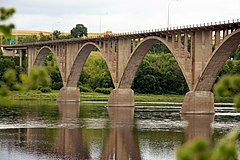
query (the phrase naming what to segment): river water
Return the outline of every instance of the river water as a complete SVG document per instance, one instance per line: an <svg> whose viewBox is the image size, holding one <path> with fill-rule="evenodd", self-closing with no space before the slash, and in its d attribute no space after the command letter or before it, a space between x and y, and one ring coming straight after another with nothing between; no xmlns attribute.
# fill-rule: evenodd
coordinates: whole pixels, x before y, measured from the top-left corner
<svg viewBox="0 0 240 160"><path fill-rule="evenodd" d="M240 126L240 112L234 110L232 106L219 106L215 107L215 115L192 116L179 114L180 108L179 104L164 106L157 104L139 103L134 107L105 107L106 103L70 103L66 104L44 103L46 104L29 102L23 104L19 103L16 105L5 107L0 106L0 160L10 160L29 159L34 160L71 159L90 159L94 160L103 159L113 159L122 160L131 159L154 160L174 160L177 148L185 142L197 136L203 136L213 143L233 128Z"/></svg>

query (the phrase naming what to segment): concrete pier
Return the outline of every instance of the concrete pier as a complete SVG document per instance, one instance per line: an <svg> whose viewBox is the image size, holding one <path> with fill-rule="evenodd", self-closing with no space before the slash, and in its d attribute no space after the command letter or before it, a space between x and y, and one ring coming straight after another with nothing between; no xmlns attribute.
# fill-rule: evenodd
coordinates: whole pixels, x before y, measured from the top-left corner
<svg viewBox="0 0 240 160"><path fill-rule="evenodd" d="M80 91L78 87L63 87L60 91L58 96L57 99L58 102L64 101L67 102L80 102Z"/></svg>
<svg viewBox="0 0 240 160"><path fill-rule="evenodd" d="M214 96L212 92L208 91L191 91L187 93L184 98L183 104L181 109L181 113L184 114L214 114Z"/></svg>
<svg viewBox="0 0 240 160"><path fill-rule="evenodd" d="M123 89L119 88L117 89L113 89L111 92L110 97L109 95L108 106L111 107L125 107L123 106L130 107L130 106L134 107L134 91L131 89Z"/></svg>

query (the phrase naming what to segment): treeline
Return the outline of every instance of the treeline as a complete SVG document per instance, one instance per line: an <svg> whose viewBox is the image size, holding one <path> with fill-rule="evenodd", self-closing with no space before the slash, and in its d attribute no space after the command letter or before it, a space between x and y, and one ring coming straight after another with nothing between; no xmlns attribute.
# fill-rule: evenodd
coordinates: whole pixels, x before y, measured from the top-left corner
<svg viewBox="0 0 240 160"><path fill-rule="evenodd" d="M142 93L165 94L183 94L187 92L188 90L187 84L181 71L173 55L169 53L150 53L148 54L147 54L142 63L140 66L139 70L135 79L134 78L133 88L135 92Z"/></svg>
<svg viewBox="0 0 240 160"><path fill-rule="evenodd" d="M31 35L23 35L13 36L13 35L8 37L4 36L1 36L1 44L9 44L10 42L10 40L14 40L14 43L24 43L37 42L55 40L59 40L66 39L83 37L83 36L87 37L88 33L87 32L87 27L86 27L82 24L76 24L76 26L71 29L69 34L67 33L62 33L58 30L53 31L52 34L48 34L41 32L39 34Z"/></svg>

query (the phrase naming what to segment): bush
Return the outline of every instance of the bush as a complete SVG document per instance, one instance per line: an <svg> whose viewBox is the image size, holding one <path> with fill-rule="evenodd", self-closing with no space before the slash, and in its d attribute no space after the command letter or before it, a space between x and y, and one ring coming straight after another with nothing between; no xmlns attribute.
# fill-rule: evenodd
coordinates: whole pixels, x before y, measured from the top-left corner
<svg viewBox="0 0 240 160"><path fill-rule="evenodd" d="M106 94L110 94L112 89L113 88L97 88L96 87L95 92Z"/></svg>
<svg viewBox="0 0 240 160"><path fill-rule="evenodd" d="M236 129L226 135L222 138L215 144L212 146L208 143L207 139L200 138L196 138L193 140L186 143L177 150L177 160L233 160L237 159L237 155L239 146L236 142L239 134L237 129L236 131Z"/></svg>
<svg viewBox="0 0 240 160"><path fill-rule="evenodd" d="M61 82L53 82L51 86L51 89L54 90L59 90L63 87L63 83Z"/></svg>
<svg viewBox="0 0 240 160"><path fill-rule="evenodd" d="M9 90L7 86L3 85L1 86L0 87L0 97L7 97L9 94Z"/></svg>
<svg viewBox="0 0 240 160"><path fill-rule="evenodd" d="M41 87L39 90L43 93L50 93L51 92L51 88L49 87Z"/></svg>
<svg viewBox="0 0 240 160"><path fill-rule="evenodd" d="M14 90L15 89L14 85L15 85L17 81L16 72L14 69L8 69L6 72L5 71L3 76L5 83L9 88L10 90Z"/></svg>
<svg viewBox="0 0 240 160"><path fill-rule="evenodd" d="M37 90L38 88L45 87L49 87L51 83L51 79L47 72L46 68L42 67L32 67L30 70L30 74L28 77L26 74L22 74L21 73L20 78L22 82L25 86L28 89L33 90Z"/></svg>
<svg viewBox="0 0 240 160"><path fill-rule="evenodd" d="M89 88L84 86L79 86L81 92L90 92L93 91Z"/></svg>

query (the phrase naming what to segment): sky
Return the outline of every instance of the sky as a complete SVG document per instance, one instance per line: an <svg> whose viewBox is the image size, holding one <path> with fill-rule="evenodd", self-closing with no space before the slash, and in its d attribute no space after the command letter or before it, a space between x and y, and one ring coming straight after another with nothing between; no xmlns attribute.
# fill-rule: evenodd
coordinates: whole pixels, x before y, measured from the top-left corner
<svg viewBox="0 0 240 160"><path fill-rule="evenodd" d="M62 32L69 32L77 24L82 24L88 28L88 32L91 33L108 31L112 31L113 33L145 30L162 28L166 28L168 25L168 5L169 7L169 27L204 23L236 19L240 19L240 0L143 0L66 0L0 0L0 7L14 7L16 11L15 15L6 23L14 23L17 29L29 30L50 31L58 30Z"/></svg>

